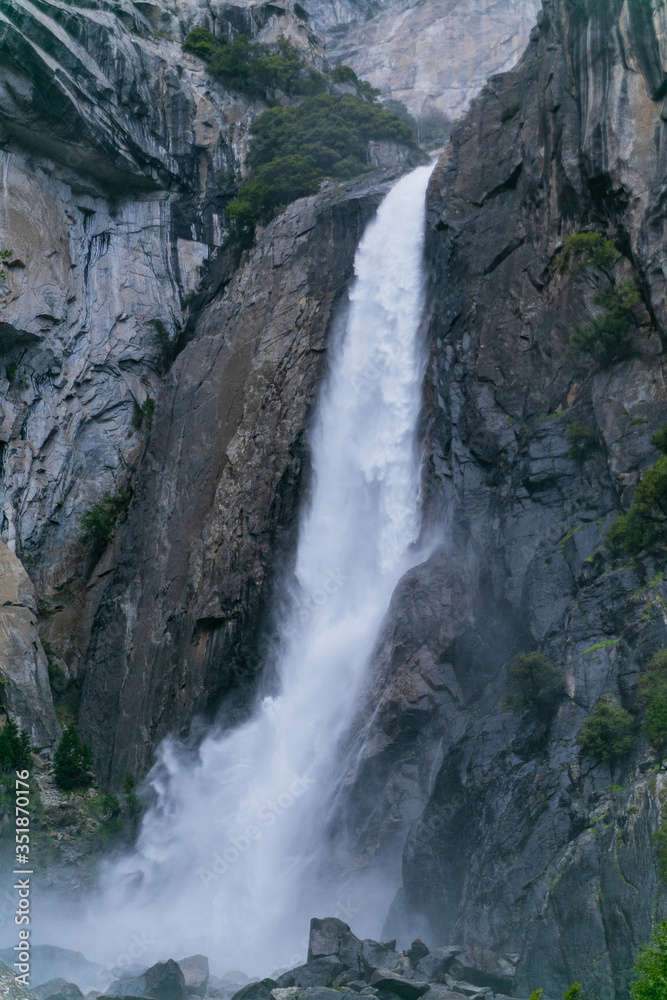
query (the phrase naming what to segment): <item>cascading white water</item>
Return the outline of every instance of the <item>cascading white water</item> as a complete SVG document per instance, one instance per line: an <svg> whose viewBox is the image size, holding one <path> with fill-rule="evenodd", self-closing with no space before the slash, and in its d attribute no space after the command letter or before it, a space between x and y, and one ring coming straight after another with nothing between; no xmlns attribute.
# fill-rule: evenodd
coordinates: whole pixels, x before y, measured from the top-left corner
<svg viewBox="0 0 667 1000"><path fill-rule="evenodd" d="M324 841L327 803L335 792L336 761L341 739L353 720L378 631L399 578L416 560L414 547L419 531L419 457L416 429L421 399L423 352L418 336L424 296L423 257L425 191L432 168L422 167L400 180L388 194L358 247L346 326L333 354L312 437L313 487L300 529L290 611L281 629L285 641L277 665L278 694L260 701L251 720L231 731L211 733L202 743L196 762L182 758L171 744L164 745L153 781L159 800L145 818L135 852L107 873L106 896L93 904L93 928L104 935L107 962L126 950L134 932L151 941L141 962L198 952L208 954L218 969L236 967L260 975L305 958L302 938L311 915L333 915L336 907L322 886L303 884Z"/></svg>

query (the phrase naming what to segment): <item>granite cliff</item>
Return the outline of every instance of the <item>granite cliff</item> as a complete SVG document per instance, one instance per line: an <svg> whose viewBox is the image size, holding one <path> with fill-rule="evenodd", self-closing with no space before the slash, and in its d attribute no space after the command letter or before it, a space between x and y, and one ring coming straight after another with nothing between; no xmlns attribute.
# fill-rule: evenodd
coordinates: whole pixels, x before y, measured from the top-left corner
<svg viewBox="0 0 667 1000"><path fill-rule="evenodd" d="M359 863L398 846L410 827L403 859L403 881L386 932L426 919L421 934L428 940L465 942L520 957L515 987L521 991L579 981L595 997L626 997L633 956L665 904L651 835L660 827L665 778L641 736L630 756L609 765L584 756L575 738L599 698L608 694L632 709L639 679L651 655L667 643L662 565L649 558L613 560L602 537L619 509L627 507L641 473L659 457L649 440L665 415L664 139L665 39L661 10L642 3L598 4L548 0L519 67L491 80L453 135L430 186L428 253L432 273L431 356L426 395L428 454L424 478L428 524L434 529L436 552L399 587L377 658L370 714L360 721L364 759L357 767L351 812L362 829ZM591 293L581 276L560 275L553 265L566 237L585 228L610 234L624 251L618 274L633 273L642 288L643 313L631 356L604 369L573 356L567 345L571 329L591 316ZM565 675L566 693L549 728L502 708L513 656L539 649ZM594 429L596 445L584 456L573 454L566 432L576 420Z"/></svg>
<svg viewBox="0 0 667 1000"><path fill-rule="evenodd" d="M649 437L665 420L664 110L667 50L663 7L640 0L548 0L517 69L492 79L456 128L431 181L428 198L429 360L425 393L425 532L433 552L397 589L375 656L373 681L356 727L345 809L333 835L352 845L359 867L402 863L403 884L388 919L387 934L419 933L435 948L449 943L511 956L513 991L555 990L578 978L592 996L625 998L633 956L665 904L652 837L661 826L666 776L640 735L631 754L612 765L584 757L575 738L600 696L609 695L632 709L640 676L652 654L667 645L663 567L651 558L613 560L603 534L658 454ZM69 4L9 0L0 13L3 165L3 245L10 249L1 321L3 538L27 566L41 603L8 555L13 583L4 616L19 615L29 657L8 708L24 719L21 698L44 685L45 665L35 622L67 671L82 681L81 730L94 746L100 781L116 788L127 773L144 775L159 739L219 710L230 723L245 712L271 654L273 580L292 555L297 505L308 484L307 427L337 309L344 300L359 236L391 179L412 162L408 156L362 182L327 187L274 220L243 255L225 252L225 205L244 169L245 135L256 104L212 87L198 59L181 56L177 43L191 25L227 22L265 39L286 28L316 63L324 52L295 7L272 4ZM603 369L571 355L568 334L595 313L586 281L553 268L566 236L587 229L606 233L622 251L617 276L633 275L641 290L641 319L630 356ZM404 69L416 61L404 38L431 30L435 13L429 2L411 8L392 4L331 46L380 87L371 65L386 44ZM538 649L563 673L567 691L548 727L503 709L512 657ZM99 561L81 552L81 513L103 494L133 487L127 519ZM464 65L447 97L437 57L428 56L442 113L462 108L481 70L464 45ZM45 745L58 735L49 696L36 695L41 705L26 722ZM596 444L574 455L567 429L577 420L592 428ZM417 85L396 74L390 92L422 107ZM335 3L333 15L303 0L312 16L347 23L350 4ZM512 14L511 41L493 65L501 68L520 44ZM204 262L213 256L192 315L182 298L200 288ZM165 376L164 350L184 347ZM140 415L147 399L156 401L152 424Z"/></svg>

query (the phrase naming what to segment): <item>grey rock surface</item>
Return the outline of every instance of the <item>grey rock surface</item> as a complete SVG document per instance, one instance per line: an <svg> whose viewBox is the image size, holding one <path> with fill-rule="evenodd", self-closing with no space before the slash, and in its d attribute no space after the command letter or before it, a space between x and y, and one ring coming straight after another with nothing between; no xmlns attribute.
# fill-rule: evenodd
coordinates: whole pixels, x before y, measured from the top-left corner
<svg viewBox="0 0 667 1000"><path fill-rule="evenodd" d="M38 635L37 624L37 604L34 588L21 562L4 543L0 541L0 678L2 682L3 705L20 728L28 732L33 747L53 747L59 737L60 727L56 718L49 681L47 659Z"/></svg>
<svg viewBox="0 0 667 1000"><path fill-rule="evenodd" d="M302 0L315 26L327 39L326 54L332 63L343 62L353 67L359 76L369 80L385 97L403 102L422 124L424 133L428 126L457 119L491 74L510 69L522 54L540 8L539 0L444 0L424 0L420 3L404 0L359 3L348 0L326 3L321 0Z"/></svg>
<svg viewBox="0 0 667 1000"><path fill-rule="evenodd" d="M642 22L635 6L579 7L549 1L519 67L491 81L458 127L430 182L427 252L432 274L431 358L427 380L428 444L424 480L425 514L436 552L400 583L382 636L350 769L353 844L362 865L399 850L404 836L403 882L384 933L419 933L431 948L455 942L508 958L493 988L526 996L538 984L555 996L575 980L593 995L626 998L634 955L666 908L650 838L659 826L666 777L638 731L633 754L611 765L585 757L575 738L599 698L608 693L632 709L639 678L653 652L667 645L662 564L646 557L627 564L611 559L603 537L619 510L627 508L640 475L658 456L649 435L666 420L664 265L663 227L664 145L647 137L663 136L664 26L658 14ZM603 370L568 353L569 332L592 316L590 295L581 277L556 274L551 266L565 235L589 227L616 235L627 249L617 276L635 273L642 287L644 308L631 357ZM538 649L564 673L566 694L547 730L502 708L514 655ZM568 426L578 419L596 429L600 443L582 461L569 454Z"/></svg>
<svg viewBox="0 0 667 1000"><path fill-rule="evenodd" d="M209 962L207 957L202 955L194 955L178 961L178 965L184 977L186 993L190 997L195 996L206 997L209 980Z"/></svg>

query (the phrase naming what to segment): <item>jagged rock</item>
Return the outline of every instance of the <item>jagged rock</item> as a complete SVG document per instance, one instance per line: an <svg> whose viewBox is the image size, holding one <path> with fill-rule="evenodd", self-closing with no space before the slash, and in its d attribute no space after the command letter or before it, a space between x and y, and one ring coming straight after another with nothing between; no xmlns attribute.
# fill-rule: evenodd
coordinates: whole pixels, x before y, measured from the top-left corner
<svg viewBox="0 0 667 1000"><path fill-rule="evenodd" d="M498 3L493 0L456 2L452 0L425 0L417 5L396 0L380 3L369 0L359 3L348 0L302 0L319 31L338 27L328 35L327 54L333 62L343 61L386 96L403 101L412 113L427 125L429 118L455 120L490 75L511 67L522 54L540 7L538 1Z"/></svg>
<svg viewBox="0 0 667 1000"><path fill-rule="evenodd" d="M385 969L377 969L373 974L370 981L370 985L376 988L380 993L393 995L399 997L403 1000L416 1000L428 991L429 987L428 983L411 980Z"/></svg>
<svg viewBox="0 0 667 1000"><path fill-rule="evenodd" d="M344 977L340 975L348 968L337 956L327 956L314 959L279 976L276 981L280 987L296 987L305 988L317 986L331 987L338 980L345 986Z"/></svg>
<svg viewBox="0 0 667 1000"><path fill-rule="evenodd" d="M25 729L29 734L32 745L38 747L52 747L59 739L60 729L55 713L48 675L47 660L37 632L37 604L33 585L20 561L7 545L0 541L0 678L2 682L3 702L20 729Z"/></svg>
<svg viewBox="0 0 667 1000"><path fill-rule="evenodd" d="M194 996L205 997L207 990L209 979L209 962L207 957L200 955L196 955L178 961L178 965L184 977L186 991L189 997Z"/></svg>
<svg viewBox="0 0 667 1000"><path fill-rule="evenodd" d="M419 961L416 967L418 972L422 973L430 980L440 983L445 983L445 977L448 973L456 957L464 950L463 946L448 946L443 948L435 949Z"/></svg>
<svg viewBox="0 0 667 1000"><path fill-rule="evenodd" d="M278 983L274 980L266 977L265 979L250 983L238 991L233 996L233 1000L270 1000L272 991L277 988L279 988Z"/></svg>
<svg viewBox="0 0 667 1000"><path fill-rule="evenodd" d="M33 988L31 992L40 1000L83 1000L84 995L77 985L67 982L61 978L57 978Z"/></svg>
<svg viewBox="0 0 667 1000"><path fill-rule="evenodd" d="M367 939L362 942L364 960L371 969L383 968L393 971L403 971L403 966L405 962L403 954L395 951L396 941L385 943L378 942Z"/></svg>
<svg viewBox="0 0 667 1000"><path fill-rule="evenodd" d="M367 968L362 941L354 935L347 924L337 918L327 918L321 919L311 918L308 954L308 963L318 958L329 957L335 957L347 968L360 972Z"/></svg>
<svg viewBox="0 0 667 1000"><path fill-rule="evenodd" d="M14 971L0 960L0 996L5 1000L30 1000L31 996L29 990L16 980Z"/></svg>
<svg viewBox="0 0 667 1000"><path fill-rule="evenodd" d="M118 996L140 996L149 997L153 1000L189 1000L184 975L179 966L173 959L163 963L157 963L140 976L135 978L118 980L111 984L107 993Z"/></svg>

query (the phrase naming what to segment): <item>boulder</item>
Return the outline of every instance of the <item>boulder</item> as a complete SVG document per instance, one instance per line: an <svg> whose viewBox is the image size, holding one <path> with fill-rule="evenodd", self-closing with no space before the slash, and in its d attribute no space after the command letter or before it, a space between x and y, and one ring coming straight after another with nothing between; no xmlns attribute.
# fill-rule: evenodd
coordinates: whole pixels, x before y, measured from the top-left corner
<svg viewBox="0 0 667 1000"><path fill-rule="evenodd" d="M272 990L280 987L274 979L266 978L255 982L253 982L243 987L234 994L232 1000L270 1000Z"/></svg>
<svg viewBox="0 0 667 1000"><path fill-rule="evenodd" d="M31 978L34 983L42 984L59 977L63 982L76 983L82 991L104 991L113 977L103 966L89 961L82 953L50 945L36 945L31 948ZM12 948L0 950L0 960L11 968L16 956ZM3 571L0 566L0 576Z"/></svg>
<svg viewBox="0 0 667 1000"><path fill-rule="evenodd" d="M341 1000L341 991L323 987L314 987L303 990L300 995L302 1000Z"/></svg>
<svg viewBox="0 0 667 1000"><path fill-rule="evenodd" d="M373 974L369 984L374 987L382 994L390 994L398 997L402 1000L417 1000L429 990L429 984L424 982L410 980L398 974L386 969L377 969Z"/></svg>
<svg viewBox="0 0 667 1000"><path fill-rule="evenodd" d="M490 987L484 987L461 981L453 981L451 984L451 989L455 995L472 998L472 1000L476 1000L491 996L493 992Z"/></svg>
<svg viewBox="0 0 667 1000"><path fill-rule="evenodd" d="M449 946L434 950L418 962L416 968L417 972L430 980L444 984L450 969L456 957L461 954L464 950L463 946Z"/></svg>
<svg viewBox="0 0 667 1000"><path fill-rule="evenodd" d="M393 971L401 971L401 967L403 963L403 953L396 953L396 940L386 943L382 943L369 939L362 941L363 957L370 968L374 970L380 968L387 969Z"/></svg>
<svg viewBox="0 0 667 1000"><path fill-rule="evenodd" d="M83 1000L83 994L79 987L73 983L69 982L62 978L54 978L38 986L33 988L31 992L40 1000Z"/></svg>
<svg viewBox="0 0 667 1000"><path fill-rule="evenodd" d="M345 967L354 969L361 972L368 968L368 964L364 958L362 941L354 935L347 924L337 918L326 918L322 919L312 918L310 926L310 930L308 954L308 964L317 958L330 957L336 957Z"/></svg>
<svg viewBox="0 0 667 1000"><path fill-rule="evenodd" d="M340 981L341 985L345 985L344 976L345 972L354 977L358 976L358 971L349 969L335 955L321 958L317 958L303 965L297 967L277 977L276 981L281 988L298 987L305 989L311 987L331 987L336 982Z"/></svg>
<svg viewBox="0 0 667 1000"><path fill-rule="evenodd" d="M140 976L133 978L118 980L111 984L106 995L125 997L137 996L157 1000L188 1000L184 974L177 963L171 959L163 963L157 963Z"/></svg>
<svg viewBox="0 0 667 1000"><path fill-rule="evenodd" d="M448 974L455 979L481 987L490 987L493 991L511 993L517 967L507 958L482 949L472 948L464 948L454 958L449 967Z"/></svg>
<svg viewBox="0 0 667 1000"><path fill-rule="evenodd" d="M185 979L185 985L188 996L194 996L203 998L206 996L209 979L209 963L207 957L200 955L196 955L181 960L177 963Z"/></svg>

